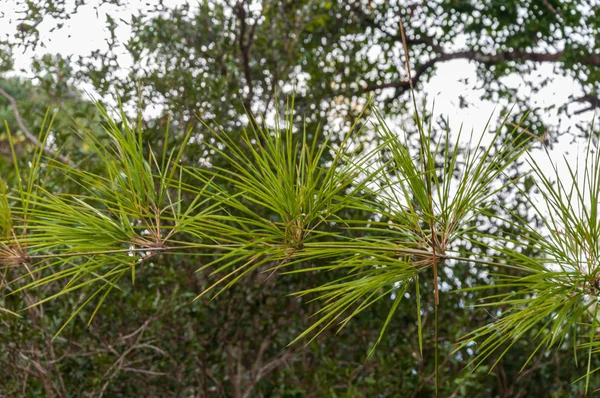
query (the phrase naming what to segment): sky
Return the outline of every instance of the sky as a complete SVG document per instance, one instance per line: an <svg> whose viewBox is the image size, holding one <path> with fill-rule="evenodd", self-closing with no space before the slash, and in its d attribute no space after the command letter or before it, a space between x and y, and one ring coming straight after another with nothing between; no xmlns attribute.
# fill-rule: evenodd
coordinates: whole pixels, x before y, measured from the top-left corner
<svg viewBox="0 0 600 398"><path fill-rule="evenodd" d="M32 58L47 53L58 53L64 55L86 56L96 49L106 50L109 33L105 26L106 12L115 17L127 20L140 9L151 7L159 0L147 0L138 2L130 2L125 6L117 7L107 4L96 10L93 5L84 5L61 29L50 31L56 24L52 18L46 18L38 28L41 34L46 40L46 47L15 54L16 69L23 75L31 77L30 67ZM427 96L430 105L435 101L435 113L449 117L451 131L458 131L462 124L463 131L482 131L491 116L501 108L498 104L480 99L484 89L474 89L461 82L467 79L472 82L476 82L475 65L465 60L454 60L439 65L434 75L421 89ZM557 107L569 101L569 97L581 95L574 81L566 77L557 77L554 81L536 93L531 93L524 83L524 78L536 80L535 76L521 77L513 74L502 81L530 96L532 106L557 106L547 114L547 119L560 130L566 130L583 121L590 122L594 116L590 111L570 120L565 118L559 122ZM550 152L552 160L557 162L562 171L567 169L559 163L568 162L581 165L585 145L571 143L572 134L565 134ZM0 37L14 34L16 26L19 22L19 0L0 0ZM121 43L126 42L131 33L126 24L119 24L116 34ZM132 66L132 62L124 50L119 57L119 63L125 74ZM552 166L544 151L532 151L534 157L546 167ZM537 74L553 74L552 65L540 65ZM172 7L186 3L181 0L164 0L165 6ZM459 108L459 94L471 105L467 108ZM81 87L93 96L98 97L91 86ZM566 181L570 179L568 173L563 171L560 178Z"/></svg>

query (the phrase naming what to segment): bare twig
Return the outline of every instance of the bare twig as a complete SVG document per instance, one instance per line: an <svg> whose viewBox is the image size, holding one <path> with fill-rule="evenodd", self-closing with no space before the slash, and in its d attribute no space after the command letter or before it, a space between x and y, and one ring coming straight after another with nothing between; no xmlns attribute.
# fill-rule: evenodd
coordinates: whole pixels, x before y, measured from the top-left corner
<svg viewBox="0 0 600 398"><path fill-rule="evenodd" d="M586 94L581 97L572 99L572 102L576 102L581 103L587 102L590 104L587 108L580 109L574 112L574 115L578 115L585 112L592 110L594 110L600 106L600 98L595 95Z"/></svg>
<svg viewBox="0 0 600 398"><path fill-rule="evenodd" d="M540 136L537 135L524 128L521 126L514 123L507 123L511 126L517 129L535 139L539 141L543 146L548 147L552 147L550 139L550 135L547 131L543 134Z"/></svg>
<svg viewBox="0 0 600 398"><path fill-rule="evenodd" d="M20 128L23 132L27 139L37 146L42 146L44 153L50 157L59 159L60 161L73 167L77 166L70 160L62 155L56 153L51 149L45 145L43 145L31 131L27 127L19 112L17 103L15 99L9 94L4 90L0 87L0 94L8 100L11 105L15 118Z"/></svg>
<svg viewBox="0 0 600 398"><path fill-rule="evenodd" d="M146 343L142 343L145 332L150 326L152 320L156 319L160 315L154 315L147 320L135 331L119 339L122 341L137 336L133 343L121 353L110 344L105 343L108 349L118 358L105 373L104 377L106 381L102 387L98 395L101 398L105 393L111 381L121 372L126 371L139 373L152 376L163 376L167 374L163 372L158 372L148 369L135 368L131 366L141 361L139 360L127 361L128 355L134 351L146 348L154 351L161 355L168 355L163 350L151 344L149 339Z"/></svg>

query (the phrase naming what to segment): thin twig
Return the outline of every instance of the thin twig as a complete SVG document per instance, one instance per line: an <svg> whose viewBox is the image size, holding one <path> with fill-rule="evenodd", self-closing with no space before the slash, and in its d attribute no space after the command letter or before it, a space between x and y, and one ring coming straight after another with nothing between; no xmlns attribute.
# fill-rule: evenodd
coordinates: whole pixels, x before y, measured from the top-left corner
<svg viewBox="0 0 600 398"><path fill-rule="evenodd" d="M435 364L435 394L436 398L439 396L439 354L438 350L439 346L439 338L438 331L439 327L438 318L439 294L438 265L438 251L442 251L444 248L440 247L437 231L435 225L435 221L431 180L428 174L428 162L425 153L431 150L425 147L426 142L428 145L430 141L425 141L422 123L419 116L413 84L412 73L410 63L409 53L402 17L399 21L400 31L405 58L405 64L408 77L408 81L415 111L415 117L420 134L419 141L425 181L427 192L430 217L429 221L431 233L431 242L434 294L434 328L435 350L434 358Z"/></svg>

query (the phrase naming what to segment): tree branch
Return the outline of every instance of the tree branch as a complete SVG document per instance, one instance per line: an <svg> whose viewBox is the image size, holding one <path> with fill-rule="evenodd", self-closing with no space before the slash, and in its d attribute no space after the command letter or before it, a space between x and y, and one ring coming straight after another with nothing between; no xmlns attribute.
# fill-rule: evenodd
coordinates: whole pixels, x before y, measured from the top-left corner
<svg viewBox="0 0 600 398"><path fill-rule="evenodd" d="M34 144L43 148L44 153L50 157L59 159L60 161L73 167L77 166L70 160L62 155L56 153L51 149L45 145L40 142L35 135L30 132L20 114L18 108L16 100L9 94L4 90L0 87L0 95L7 99L11 105L15 118L20 128L27 139Z"/></svg>
<svg viewBox="0 0 600 398"><path fill-rule="evenodd" d="M584 103L585 102L589 103L589 106L578 110L574 112L574 115L578 115L585 112L596 109L600 106L600 98L595 95L586 94L581 97L572 99L572 102Z"/></svg>
<svg viewBox="0 0 600 398"><path fill-rule="evenodd" d="M238 42L240 50L243 71L245 80L248 87L248 92L244 100L244 104L247 112L251 112L251 102L253 98L253 94L254 90L250 66L250 48L253 42L254 31L256 26L256 22L249 27L248 36L246 40L246 32L248 29L248 25L246 22L246 18L247 14L244 8L244 2L240 1L236 6L236 15L240 22L240 30L238 38Z"/></svg>
<svg viewBox="0 0 600 398"><path fill-rule="evenodd" d="M545 7L553 14L558 17L562 17L562 14L559 13L556 8L551 5L548 0L543 0L542 2Z"/></svg>
<svg viewBox="0 0 600 398"><path fill-rule="evenodd" d="M418 83L420 79L438 63L460 59L464 59L477 62L483 64L493 64L508 61L517 61L524 62L529 61L537 63L550 62L559 62L564 54L563 51L552 53L541 53L521 51L506 51L495 54L486 54L470 50L451 53L442 53L432 58L415 69L415 73L412 78L413 84ZM399 96L409 89L410 85L408 81L395 81L386 83L370 85L363 89L363 93L388 88L396 88L395 98ZM579 58L579 62L583 64L593 66L600 66L600 55L590 55Z"/></svg>

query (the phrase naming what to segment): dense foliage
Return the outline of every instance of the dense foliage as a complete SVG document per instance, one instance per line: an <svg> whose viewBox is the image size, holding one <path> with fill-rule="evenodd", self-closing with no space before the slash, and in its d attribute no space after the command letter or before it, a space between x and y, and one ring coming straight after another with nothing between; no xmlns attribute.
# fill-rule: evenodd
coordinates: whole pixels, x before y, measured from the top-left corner
<svg viewBox="0 0 600 398"><path fill-rule="evenodd" d="M107 15L110 46L81 58L48 54L32 62L33 81L11 77L10 51L2 51L0 119L8 121L0 136L2 298L0 302L0 393L10 396L433 396L437 387L441 396L579 396L596 388L596 281L598 160L592 138L586 167L559 172L580 181L576 191L536 163L557 131L543 119L545 114L580 110L566 103L562 109L536 109L523 94L504 85L501 78L515 72L531 77L540 63L554 63L556 74L573 77L591 111L598 104L597 15L593 2L514 2L296 1L224 2L214 0L173 8L160 4L126 21ZM468 145L425 112L411 122L415 107L410 99L400 21L406 30L405 45L416 94L441 63L464 58L478 65L478 81L491 99L518 104L494 130L494 140L479 130ZM76 11L68 1L27 2L14 39L0 44L14 50L44 45L43 22L53 17L58 29ZM118 97L127 111L99 108L74 87L90 83L100 94ZM130 55L135 67L123 74L117 55L119 49ZM116 29L125 21L132 27L132 39L120 44ZM400 136L384 120L408 119ZM159 106L159 117L135 114ZM490 296L490 308L474 307ZM374 94L375 107L366 106L369 93ZM294 108L285 106L295 88ZM99 11L115 1L99 1ZM533 89L546 85L532 78Z"/></svg>

